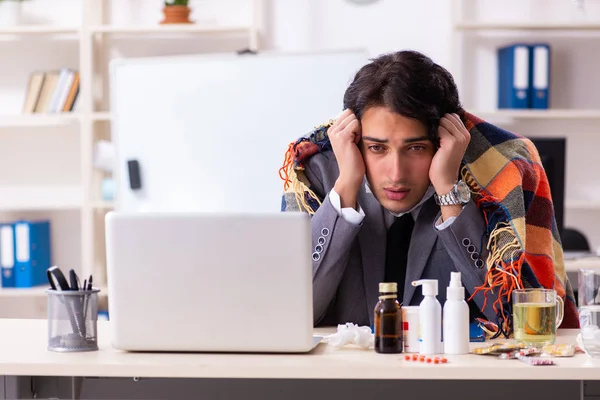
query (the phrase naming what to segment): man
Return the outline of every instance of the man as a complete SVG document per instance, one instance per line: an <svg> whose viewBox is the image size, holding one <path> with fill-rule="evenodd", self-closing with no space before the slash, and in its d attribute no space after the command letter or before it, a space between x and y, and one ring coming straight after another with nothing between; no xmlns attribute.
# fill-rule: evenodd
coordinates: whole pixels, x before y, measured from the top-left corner
<svg viewBox="0 0 600 400"><path fill-rule="evenodd" d="M443 305L451 271L459 271L470 302L472 318L483 318L498 324L501 332L510 334L510 292L517 287L554 287L565 300L565 316L562 327L578 326L571 288L566 276L547 182L535 147L528 140L486 123L462 109L457 89L450 73L419 52L403 51L381 56L359 70L344 96L344 111L334 121L320 127L291 145L282 172L287 174L282 210L287 211L304 211L312 214L314 314L315 325L334 325L347 322L369 325L373 323L373 308L377 302L379 281L398 282L399 300L405 305L418 305L422 299L421 291L410 284L416 279L437 279L439 292L438 299Z"/></svg>

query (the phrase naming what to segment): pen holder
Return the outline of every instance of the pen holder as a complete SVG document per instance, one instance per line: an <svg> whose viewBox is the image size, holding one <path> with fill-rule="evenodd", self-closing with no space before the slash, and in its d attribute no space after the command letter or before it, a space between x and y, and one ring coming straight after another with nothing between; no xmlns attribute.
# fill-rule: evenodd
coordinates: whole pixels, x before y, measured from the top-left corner
<svg viewBox="0 0 600 400"><path fill-rule="evenodd" d="M75 291L47 289L48 299L48 350L60 352L77 352L98 350L97 337L98 297L99 289Z"/></svg>

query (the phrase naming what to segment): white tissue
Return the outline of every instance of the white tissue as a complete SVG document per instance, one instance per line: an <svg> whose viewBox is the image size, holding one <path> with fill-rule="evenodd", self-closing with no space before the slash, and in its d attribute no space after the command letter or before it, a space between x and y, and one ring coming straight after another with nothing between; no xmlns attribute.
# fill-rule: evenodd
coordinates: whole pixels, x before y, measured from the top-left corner
<svg viewBox="0 0 600 400"><path fill-rule="evenodd" d="M337 333L328 336L327 339L328 344L336 348L340 348L347 345L355 345L364 348L374 348L374 336L369 326L359 326L352 323L338 324Z"/></svg>
<svg viewBox="0 0 600 400"><path fill-rule="evenodd" d="M93 156L93 166L106 172L111 173L113 172L115 167L116 161L115 148L113 144L109 141L104 140L100 140L94 145Z"/></svg>

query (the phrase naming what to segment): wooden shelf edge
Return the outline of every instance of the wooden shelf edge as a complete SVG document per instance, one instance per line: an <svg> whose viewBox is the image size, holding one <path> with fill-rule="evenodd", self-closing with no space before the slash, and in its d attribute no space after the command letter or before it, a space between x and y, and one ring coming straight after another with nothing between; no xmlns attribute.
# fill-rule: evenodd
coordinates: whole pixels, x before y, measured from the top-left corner
<svg viewBox="0 0 600 400"><path fill-rule="evenodd" d="M89 31L93 33L114 34L151 34L174 33L196 33L200 34L223 33L236 33L249 31L251 28L247 26L229 26L207 25L198 24L164 25L155 25L137 26L133 25L125 26L100 25L91 27Z"/></svg>
<svg viewBox="0 0 600 400"><path fill-rule="evenodd" d="M107 210L114 209L115 205L116 204L112 201L93 201L90 206L94 209L102 209Z"/></svg>
<svg viewBox="0 0 600 400"><path fill-rule="evenodd" d="M56 126L70 124L79 122L81 119L80 115L76 113L59 113L53 114L47 113L49 114L10 114L0 115L0 127L35 127Z"/></svg>
<svg viewBox="0 0 600 400"><path fill-rule="evenodd" d="M456 23L454 29L466 31L505 30L532 30L577 31L600 31L600 23L488 23L468 22Z"/></svg>
<svg viewBox="0 0 600 400"><path fill-rule="evenodd" d="M66 27L47 25L30 25L24 24L11 27L0 27L0 35L40 35L49 34L51 35L60 34L78 35L81 31L79 27Z"/></svg>
<svg viewBox="0 0 600 400"><path fill-rule="evenodd" d="M534 119L600 119L600 109L596 110L592 109L552 109L542 110L526 109L520 110L516 109L512 110L506 109L501 109L499 110L474 110L469 112L477 116L492 118Z"/></svg>
<svg viewBox="0 0 600 400"><path fill-rule="evenodd" d="M0 287L0 298L13 297L46 297L47 295L46 290L49 289L49 285L43 285L27 288L8 288ZM107 296L108 290L106 286L99 286L100 292L98 293L99 297L103 297Z"/></svg>
<svg viewBox="0 0 600 400"><path fill-rule="evenodd" d="M565 200L565 209L582 210L596 210L600 211L600 200Z"/></svg>

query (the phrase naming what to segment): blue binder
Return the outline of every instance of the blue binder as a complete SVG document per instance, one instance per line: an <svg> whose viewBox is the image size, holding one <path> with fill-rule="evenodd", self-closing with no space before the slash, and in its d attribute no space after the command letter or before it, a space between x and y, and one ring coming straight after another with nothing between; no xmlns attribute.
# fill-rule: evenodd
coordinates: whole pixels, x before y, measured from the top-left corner
<svg viewBox="0 0 600 400"><path fill-rule="evenodd" d="M536 109L549 109L549 103L550 69L550 46L544 42L530 46L530 92L531 108Z"/></svg>
<svg viewBox="0 0 600 400"><path fill-rule="evenodd" d="M498 108L503 109L524 109L529 108L530 100L529 80L530 70L530 50L528 45L524 44L515 44L499 48L497 52L498 66Z"/></svg>
<svg viewBox="0 0 600 400"><path fill-rule="evenodd" d="M18 221L14 223L15 243L15 257L16 261L15 282L15 287L29 287L41 285L47 283L46 271L51 265L50 221Z"/></svg>
<svg viewBox="0 0 600 400"><path fill-rule="evenodd" d="M0 259L1 281L1 286L7 288L15 286L15 241L13 224L9 223L2 223L0 226Z"/></svg>

